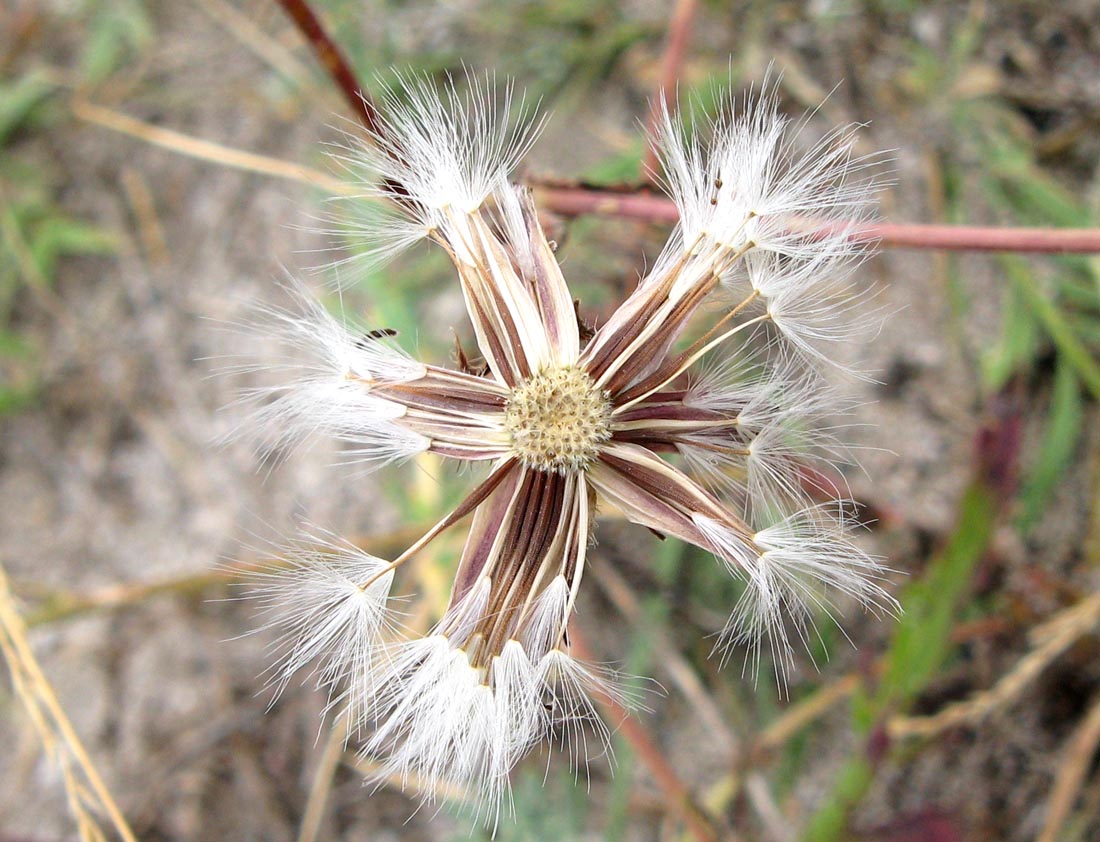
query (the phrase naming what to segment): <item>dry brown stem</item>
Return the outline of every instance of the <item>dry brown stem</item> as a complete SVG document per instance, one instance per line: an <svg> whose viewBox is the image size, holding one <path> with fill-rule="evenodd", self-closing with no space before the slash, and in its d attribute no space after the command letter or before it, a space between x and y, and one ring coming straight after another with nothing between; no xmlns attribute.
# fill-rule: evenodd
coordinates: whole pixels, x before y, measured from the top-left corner
<svg viewBox="0 0 1100 842"><path fill-rule="evenodd" d="M113 110L76 98L71 105L73 113L78 118L127 135L186 156L249 172L302 182L336 195L352 193L355 188L316 169L254 153L242 151L150 124Z"/></svg>
<svg viewBox="0 0 1100 842"><path fill-rule="evenodd" d="M644 728L620 702L608 696L600 696L599 701L611 723L618 725L618 731L636 753L639 759L649 770L664 795L666 806L683 820L688 830L697 842L716 842L720 837L714 825L693 799L690 791L667 761L659 747L652 741ZM594 656L583 635L574 624L571 628L571 643L574 653L583 660L594 661Z"/></svg>
<svg viewBox="0 0 1100 842"><path fill-rule="evenodd" d="M35 657L26 638L26 627L16 607L4 570L0 565L0 649L7 664L15 692L39 734L45 751L57 766L61 774L68 802L81 839L85 842L107 839L97 819L104 816L123 842L136 842L136 838L81 742Z"/></svg>
<svg viewBox="0 0 1100 842"><path fill-rule="evenodd" d="M1035 649L1020 660L1015 667L992 687L963 701L949 705L936 714L929 716L897 716L888 723L889 734L895 738L918 737L928 738L953 727L975 723L1015 700L1056 658L1082 637L1097 630L1100 625L1100 591L1059 613L1032 631L1031 636Z"/></svg>
<svg viewBox="0 0 1100 842"><path fill-rule="evenodd" d="M350 109L368 130L377 134L380 128L376 109L365 95L350 65L337 45L328 35L320 20L305 0L279 0L280 4L306 38L318 60L335 83Z"/></svg>
<svg viewBox="0 0 1100 842"><path fill-rule="evenodd" d="M1061 838L1061 830L1069 817L1088 772L1090 764L1100 748L1100 695L1098 695L1085 718L1067 741L1062 760L1055 778L1048 803L1046 821L1037 842L1054 842Z"/></svg>

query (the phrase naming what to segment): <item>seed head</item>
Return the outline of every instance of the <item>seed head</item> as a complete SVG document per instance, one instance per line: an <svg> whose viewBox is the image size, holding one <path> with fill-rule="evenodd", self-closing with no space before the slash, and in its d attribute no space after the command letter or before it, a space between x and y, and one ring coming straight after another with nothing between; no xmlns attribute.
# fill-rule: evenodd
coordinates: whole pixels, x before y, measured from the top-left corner
<svg viewBox="0 0 1100 842"><path fill-rule="evenodd" d="M505 424L513 451L522 463L533 470L567 473L585 469L598 455L600 446L611 437L611 405L608 394L597 387L586 372L574 365L546 369L531 376L512 390L505 405Z"/></svg>
<svg viewBox="0 0 1100 842"><path fill-rule="evenodd" d="M750 667L765 640L781 681L796 662L787 627L807 641L814 612L834 594L874 609L896 606L880 583L884 568L844 537L843 505L816 505L806 497L798 452L802 443L825 444L825 459L835 452L834 435L804 435L806 423L829 417L828 390L815 366L832 361L828 345L847 336L843 318L854 302L851 287L832 283L857 257L842 220L859 217L872 189L865 160L853 158L850 132L829 135L826 146L797 155L772 95L746 99L741 117L720 116L709 139L686 131L666 109L659 137L667 186L682 218L650 272L592 334L580 330L574 301L527 190L509 183L510 171L534 133L494 120L495 102L478 83L466 98L451 89L438 96L424 80L406 80L410 105L389 98L370 149L349 148L340 161L353 176L372 169L377 177L356 192L391 200L406 222L377 232L384 254L421 236L441 245L454 265L485 370L481 375L416 362L376 334L348 330L317 305L305 304L306 317L280 316L296 351L309 350L318 361L289 386L263 392L259 420L287 424L290 443L314 431L342 436L375 465L425 451L466 463L485 463L484 477L460 505L393 561L355 556L352 563L317 553L263 590L268 607L283 600L289 613L277 683L311 660L382 774L432 787L460 787L492 823L507 800L508 773L533 746L545 740L568 746L571 760L586 762L588 745L607 750L608 735L590 698L594 692L627 701L612 677L573 658L567 631L586 564L597 505L620 511L628 520L707 550L745 587L721 636L720 650L747 643ZM391 584L432 539L472 514L444 616L428 636L392 641L386 605Z"/></svg>

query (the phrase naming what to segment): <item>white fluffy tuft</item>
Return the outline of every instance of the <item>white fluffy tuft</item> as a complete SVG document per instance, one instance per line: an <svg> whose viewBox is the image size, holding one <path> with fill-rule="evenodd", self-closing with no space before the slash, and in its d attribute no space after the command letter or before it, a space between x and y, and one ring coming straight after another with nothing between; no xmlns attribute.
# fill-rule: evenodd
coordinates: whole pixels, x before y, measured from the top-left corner
<svg viewBox="0 0 1100 842"><path fill-rule="evenodd" d="M396 199L425 232L441 224L441 212L449 209L461 213L472 213L495 191L500 189L538 134L541 122L531 119L522 102L514 108L511 85L496 93L493 78L467 73L465 93L459 90L453 79L441 92L429 79L412 74L397 76L394 88L378 100L378 126L367 145L349 137L352 145L335 153L336 162L363 185L364 194Z"/></svg>
<svg viewBox="0 0 1100 842"><path fill-rule="evenodd" d="M268 620L264 627L280 632L273 647L279 656L270 673L278 695L296 673L311 667L317 685L335 699L343 685L360 683L369 673L382 647L383 633L392 625L387 608L393 577L387 562L368 554L349 543L322 532L305 530L286 556L285 563L275 564L255 575L255 585L246 596L258 601Z"/></svg>
<svg viewBox="0 0 1100 842"><path fill-rule="evenodd" d="M383 464L420 453L429 446L426 438L396 423L405 411L403 406L375 395L370 384L411 381L423 376L426 369L390 342L356 331L337 321L307 290L297 285L289 287L295 309L260 308L258 321L245 327L246 331L260 338L275 336L283 342L284 359L235 367L236 372L280 371L291 376L279 385L256 387L243 393L240 402L254 405L252 413L233 434L246 435L259 443L265 459L320 435L337 437L353 445L350 455L354 461Z"/></svg>
<svg viewBox="0 0 1100 842"><path fill-rule="evenodd" d="M595 755L588 747L589 732L594 733L601 755L609 752L610 732L599 716L591 697L598 692L631 704L632 696L616 686L613 676L579 663L558 646L545 650L546 643L559 637L568 590L562 593L560 576L544 591L525 645L518 639L508 639L486 667L475 653L485 644L479 636L462 635L471 628L467 616L485 604L477 586L441 623L439 629L454 629L449 633L436 632L426 638L393 644L386 658L376 660L370 672L350 691L359 694L360 727L375 726L362 751L381 765L378 777L396 777L406 786L414 785L427 803L446 793L459 795L486 824L495 824L502 810L511 810L509 772L536 745L545 740L559 741L574 763L582 765Z"/></svg>
<svg viewBox="0 0 1100 842"><path fill-rule="evenodd" d="M794 147L803 125L792 127L790 121L779 113L775 86L765 82L758 94L748 93L739 114L731 99L704 132L687 130L680 118L672 116L666 101L661 101L661 126L653 141L662 158L666 189L679 208L683 241L688 244L703 238L736 250L748 244L798 258L816 254L824 241L847 242L847 230L867 215L870 200L877 187L873 176L878 159L857 157L854 152L854 128L839 129L801 153ZM806 235L810 219L819 229L824 226L831 233Z"/></svg>
<svg viewBox="0 0 1100 842"><path fill-rule="evenodd" d="M794 652L786 625L787 619L807 647L817 613L833 616L832 597L839 593L872 610L896 612L899 605L879 584L887 570L851 541L839 504L835 503L801 510L749 538L708 517L696 515L693 520L731 572L746 583L746 589L723 630L719 645L727 658L734 646L748 643L750 650L746 668L757 669L761 642L768 641L781 687L792 669Z"/></svg>

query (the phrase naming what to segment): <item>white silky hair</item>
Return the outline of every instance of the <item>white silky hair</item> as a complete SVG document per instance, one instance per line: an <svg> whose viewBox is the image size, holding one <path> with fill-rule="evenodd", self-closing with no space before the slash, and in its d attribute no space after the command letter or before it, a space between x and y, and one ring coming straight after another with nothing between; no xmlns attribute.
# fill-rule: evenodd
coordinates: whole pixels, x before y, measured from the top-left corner
<svg viewBox="0 0 1100 842"><path fill-rule="evenodd" d="M827 347L865 333L872 320L846 318L863 296L849 280L866 251L851 239L851 232L869 218L873 195L881 188L884 159L877 156L860 157L854 153L855 127L839 129L801 153L795 147L807 121L793 123L778 112L777 83L764 82L758 93L747 93L739 113L734 100L729 98L708 128L688 130L663 99L660 106L660 123L653 141L663 164L663 185L680 212L680 222L670 242L676 244L670 255L690 248L698 255L710 255L709 242L741 256L720 270L724 287L759 296L769 318L794 351L812 361L840 365Z"/></svg>
<svg viewBox="0 0 1100 842"><path fill-rule="evenodd" d="M730 430L700 433L686 438L678 447L692 469L712 487L734 491L742 499L746 516L755 523L762 516L772 523L775 513L804 508L811 502L802 465L819 465L839 475L838 466L855 464L855 458L837 433L847 427L841 419L858 406L796 356L779 348L779 353L764 358L733 356L707 367L690 385L684 403L730 416ZM696 439L702 446L710 442L728 442L732 437L747 454L732 454L693 444Z"/></svg>
<svg viewBox="0 0 1100 842"><path fill-rule="evenodd" d="M686 405L731 414L739 414L748 406L773 393L782 368L773 365L764 353L739 352L722 354L712 353L691 377L683 399Z"/></svg>
<svg viewBox="0 0 1100 842"><path fill-rule="evenodd" d="M867 295L855 286L851 278L861 259L851 251L847 243L837 239L825 239L816 252L804 259L794 260L772 251L754 250L744 255L743 272L749 286L760 295L770 319L793 350L812 362L820 362L845 370L849 370L837 361L834 351L836 345L876 331L878 324L876 312L866 307ZM848 318L857 312L858 318Z"/></svg>
<svg viewBox="0 0 1100 842"><path fill-rule="evenodd" d="M348 461L367 463L375 467L414 456L428 448L429 440L395 422L406 412L403 406L374 395L367 384L408 382L423 376L427 369L391 342L371 336L335 319L303 285L295 283L285 287L292 300L290 308L257 307L255 320L241 327L244 332L269 340L273 335L282 344L282 357L234 367L233 371L258 373L279 372L285 376L283 382L270 386L258 386L243 391L237 402L252 406L252 411L231 435L256 441L265 460L320 436L333 436L353 445Z"/></svg>
<svg viewBox="0 0 1100 842"><path fill-rule="evenodd" d="M316 685L334 700L342 693L342 686L358 684L368 675L376 657L383 651L383 638L394 625L388 605L393 578L387 562L369 554L350 543L319 529L305 529L279 562L271 564L254 575L255 585L245 596L258 602L266 623L261 627L279 633L272 647L278 658L269 673L276 699L295 675L308 667Z"/></svg>
<svg viewBox="0 0 1100 842"><path fill-rule="evenodd" d="M880 183L876 176L881 166L878 156L860 157L854 153L855 127L840 128L801 153L795 147L804 123L794 124L778 112L777 83L764 81L758 93L748 92L740 109L732 96L727 98L718 114L702 129L687 130L682 117L674 116L665 98L659 105L660 123L652 141L662 159L664 187L679 208L683 241L690 244L702 236L736 250L748 243L795 257L811 256L827 239L847 243L848 230L867 215L870 199ZM802 216L816 223L838 223L840 228L820 237L808 237L792 223Z"/></svg>
<svg viewBox="0 0 1100 842"><path fill-rule="evenodd" d="M354 691L362 695L355 708L362 713L359 728L372 731L364 744L363 755L377 760L381 769L377 777L395 776L404 784L416 783L425 802L434 802L438 793L456 789L484 824L495 824L502 811L511 811L509 773L522 757L546 738L557 739L573 764L584 765L595 755L587 743L591 731L601 754L610 753L610 733L590 697L598 692L631 704L632 696L617 686L613 675L581 664L556 645L567 610L570 590L560 575L544 589L520 635L507 640L487 668L472 666L469 653L485 642L470 634L472 622L485 607L486 588L476 585L427 638L391 644L387 657L377 659Z"/></svg>
<svg viewBox="0 0 1100 842"><path fill-rule="evenodd" d="M335 230L358 235L370 242L366 254L368 261L385 261L418 240L441 230L448 241L462 241L453 228L462 215L475 213L494 195L507 201L510 175L541 131L542 121L532 116L522 99L516 104L511 84L498 91L492 76L479 76L469 71L463 91L453 79L441 91L430 79L413 74L396 74L391 89L381 97L377 112L378 126L367 144L350 132L331 152L336 165L362 189L360 195L336 198L336 204L352 208L348 216L334 215ZM399 212L356 209L379 198L396 200Z"/></svg>
<svg viewBox="0 0 1100 842"><path fill-rule="evenodd" d="M833 597L838 593L873 611L897 613L899 605L879 583L889 571L851 540L842 502L835 502L801 509L751 536L751 541L720 522L702 515L695 515L693 521L716 550L724 566L747 585L744 592L721 633L717 647L727 659L736 645L748 644L750 648L745 669L756 670L763 641L767 641L774 661L781 690L793 665L794 649L784 622L784 609L802 643L809 649L809 636L819 613L834 617Z"/></svg>
<svg viewBox="0 0 1100 842"><path fill-rule="evenodd" d="M533 659L538 660L557 646L568 618L570 603L570 587L564 576L558 575L549 583L538 597L531 615L520 633L520 640Z"/></svg>
<svg viewBox="0 0 1100 842"><path fill-rule="evenodd" d="M535 277L537 273L536 260L532 238L528 230L528 223L523 210L524 195L527 188L513 185L503 180L492 193L495 199L496 221L503 240L518 268L522 277Z"/></svg>

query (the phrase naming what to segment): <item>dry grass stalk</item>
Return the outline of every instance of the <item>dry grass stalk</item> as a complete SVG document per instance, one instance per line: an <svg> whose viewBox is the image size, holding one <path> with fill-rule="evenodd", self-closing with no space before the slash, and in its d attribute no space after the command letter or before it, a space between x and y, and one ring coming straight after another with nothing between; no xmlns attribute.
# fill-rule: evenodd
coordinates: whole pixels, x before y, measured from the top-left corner
<svg viewBox="0 0 1100 842"><path fill-rule="evenodd" d="M152 191L149 186L148 182L138 169L127 165L121 172L121 183L135 220L137 231L142 248L148 261L154 265L163 266L168 264L171 260L166 233L159 217Z"/></svg>
<svg viewBox="0 0 1100 842"><path fill-rule="evenodd" d="M88 755L60 704L52 687L41 670L27 641L25 624L17 610L4 570L0 565L0 649L8 666L15 694L22 703L41 739L46 752L56 764L61 774L66 796L82 842L105 842L109 837L100 825L100 817L105 818L123 842L136 842L136 838Z"/></svg>
<svg viewBox="0 0 1100 842"><path fill-rule="evenodd" d="M311 75L310 71L293 53L277 40L269 35L248 16L224 0L198 0L198 4L207 15L250 52L299 89L308 86Z"/></svg>
<svg viewBox="0 0 1100 842"><path fill-rule="evenodd" d="M852 695L860 685L861 677L855 673L850 673L829 684L824 685L812 694L792 705L764 729L752 744L751 756L756 756L780 748L806 727L823 716L835 706Z"/></svg>
<svg viewBox="0 0 1100 842"><path fill-rule="evenodd" d="M1069 816L1088 773L1090 764L1100 749L1100 696L1097 696L1086 717L1067 741L1063 759L1059 767L1048 804L1046 822L1038 842L1055 842L1062 837L1061 831Z"/></svg>
<svg viewBox="0 0 1100 842"><path fill-rule="evenodd" d="M76 118L107 128L188 157L213 163L230 168L304 183L332 194L346 194L350 191L347 185L316 169L258 154L230 148L213 142L192 137L182 133L152 125L116 111L75 98L70 105Z"/></svg>
<svg viewBox="0 0 1100 842"><path fill-rule="evenodd" d="M333 780L345 750L347 722L344 717L340 717L334 724L325 739L324 747L311 786L306 806L299 829L298 842L315 842L319 839L326 806L332 789Z"/></svg>
<svg viewBox="0 0 1100 842"><path fill-rule="evenodd" d="M1016 699L1053 661L1082 637L1096 630L1100 622L1100 592L1096 592L1058 614L1032 631L1031 640L1035 648L1018 662L1015 668L1005 675L990 689L976 694L964 701L949 705L935 715L918 717L898 716L889 722L888 729L891 737L931 737L950 728L977 722Z"/></svg>

